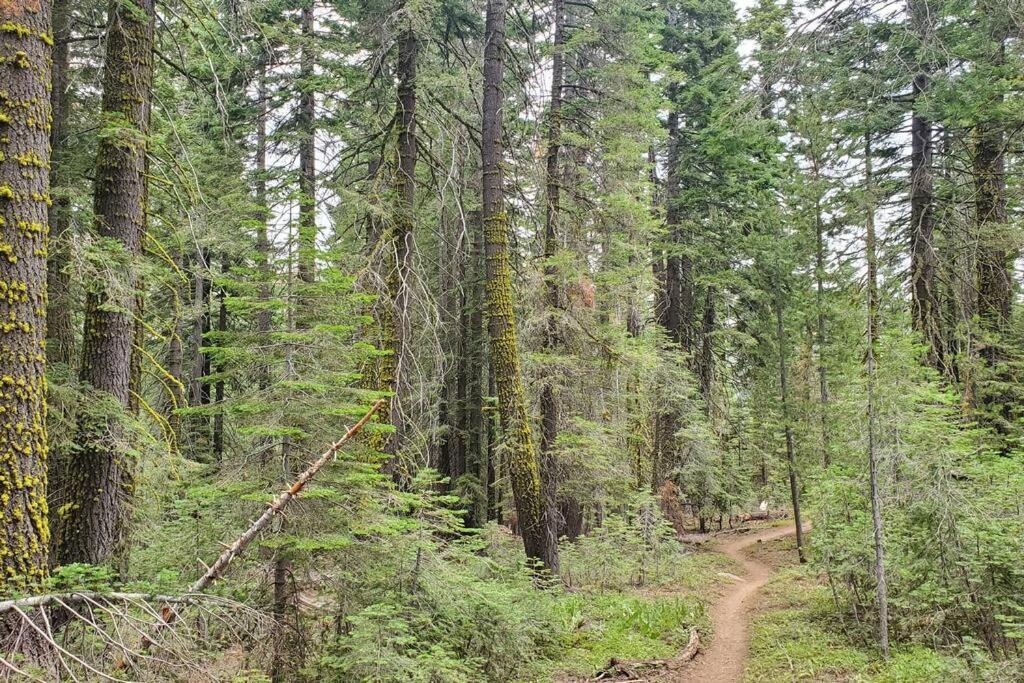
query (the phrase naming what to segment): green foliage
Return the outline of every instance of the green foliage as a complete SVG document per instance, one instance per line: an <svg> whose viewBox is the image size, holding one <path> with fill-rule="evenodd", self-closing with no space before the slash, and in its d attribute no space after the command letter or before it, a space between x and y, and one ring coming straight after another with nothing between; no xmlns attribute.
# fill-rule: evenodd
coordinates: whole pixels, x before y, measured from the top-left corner
<svg viewBox="0 0 1024 683"><path fill-rule="evenodd" d="M621 591L639 587L668 587L696 592L713 582L720 559L690 552L678 540L670 524L663 518L654 501L648 498L634 505L627 515L610 515L599 528L562 547L562 578L569 586Z"/></svg>
<svg viewBox="0 0 1024 683"><path fill-rule="evenodd" d="M617 594L587 592L562 599L558 607L568 643L559 663L558 669L590 676L614 659L621 661L640 661L670 657L686 644L690 629L703 620L703 613L699 605L690 600L674 597L636 597Z"/></svg>
<svg viewBox="0 0 1024 683"><path fill-rule="evenodd" d="M755 619L751 650L752 658L748 666L745 680L755 683L767 683L800 680L847 680L880 683L897 683L977 680L980 670L970 673L961 658L919 646L910 646L895 652L888 662L881 661L871 644L872 634L850 620L840 621L835 611L830 590L814 573L803 569L788 569L776 575L767 586L764 608Z"/></svg>

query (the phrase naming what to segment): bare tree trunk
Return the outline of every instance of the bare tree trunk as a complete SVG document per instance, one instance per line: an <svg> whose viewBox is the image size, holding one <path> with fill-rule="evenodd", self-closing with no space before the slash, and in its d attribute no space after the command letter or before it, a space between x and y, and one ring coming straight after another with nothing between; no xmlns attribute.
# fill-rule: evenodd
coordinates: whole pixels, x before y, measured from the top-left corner
<svg viewBox="0 0 1024 683"><path fill-rule="evenodd" d="M112 0L109 6L102 109L107 114L119 116L123 122L100 139L94 194L97 234L118 241L132 261L140 256L147 212L146 137L148 132L153 71L153 0ZM132 464L118 446L121 431L116 415L83 418L78 428L78 447L68 459L67 501L78 511L63 518L58 539L58 555L61 563L81 562L100 564L112 558L123 546L134 477ZM87 296L80 380L95 391L98 398L113 402L126 410L131 409L132 359L134 354L137 275L133 263L123 277L123 292L95 291Z"/></svg>
<svg viewBox="0 0 1024 683"><path fill-rule="evenodd" d="M563 0L554 0L553 8L554 20L551 96L548 115L546 174L546 212L544 249L548 315L544 347L552 353L560 346L559 322L556 316L561 304L557 268L552 262L557 252L559 235L561 175L560 170L562 98L564 75L564 36L565 8ZM559 519L558 498L559 476L557 459L554 450L559 428L559 406L550 374L543 383L540 399L541 417L541 475L544 498L545 525L550 545L556 545L559 537Z"/></svg>
<svg viewBox="0 0 1024 683"><path fill-rule="evenodd" d="M307 0L301 11L301 29L302 45L300 55L300 79L303 85L299 93L298 111L299 147L299 206L298 255L297 265L300 288L305 290L315 282L317 239L316 208L316 127L315 92L311 83L315 73L315 0ZM306 327L310 321L306 319L306 310L299 317L301 327ZM300 296L300 301L306 297Z"/></svg>
<svg viewBox="0 0 1024 683"><path fill-rule="evenodd" d="M778 350L780 393L786 448L789 481L794 520L798 556L801 563L806 563L800 502L798 473L789 404L787 368L788 343L784 322L784 307L783 296L780 285L776 284L775 306L776 331Z"/></svg>
<svg viewBox="0 0 1024 683"><path fill-rule="evenodd" d="M928 363L940 371L945 371L943 327L936 278L938 262L934 242L934 186L932 170L933 148L933 125L923 112L922 101L930 86L929 68L922 63L912 83L912 94L914 105L911 126L912 145L910 183L911 224L910 229L911 256L910 263L912 302L912 320L914 328L928 342ZM931 14L928 0L908 0L908 14L912 29L920 39L922 51L929 49L931 40Z"/></svg>
<svg viewBox="0 0 1024 683"><path fill-rule="evenodd" d="M508 221L505 205L502 174L503 83L506 0L487 0L485 35L482 158L483 180L483 215L487 263L487 297L491 346L491 361L497 390L503 435L507 445L507 465L512 485L517 515L527 557L542 564L554 574L558 569L558 544L551 544L544 523L544 503L539 464L533 444L522 381L518 345L516 337Z"/></svg>
<svg viewBox="0 0 1024 683"><path fill-rule="evenodd" d="M258 115L256 133L255 164L256 234L255 242L259 277L257 324L258 344L268 345L271 328L271 311L270 306L272 274L270 256L270 243L267 224L269 219L267 188L267 123L268 109L267 100L269 96L266 81L266 66L262 65L258 79ZM258 371L258 384L260 389L266 390L270 383L270 368L262 364Z"/></svg>
<svg viewBox="0 0 1024 683"><path fill-rule="evenodd" d="M50 3L45 1L36 3L37 11L24 11L25 3L0 4L0 18L17 29L0 31L0 53L20 63L3 66L4 94L0 107L4 122L4 134L0 141L0 187L5 195L0 202L6 252L0 262L0 276L4 285L4 296L0 298L0 313L12 328L4 330L4 353L0 355L0 370L6 390L0 392L0 408L5 416L0 429L5 452L0 458L0 594L32 587L48 575L49 526L46 497L47 477L46 395L44 346L47 267L45 251L48 210L50 142L44 122L50 119L51 102L49 97L51 52L48 42L51 29Z"/></svg>
<svg viewBox="0 0 1024 683"><path fill-rule="evenodd" d="M885 568L885 548L881 497L879 484L876 445L877 434L876 383L876 348L878 336L878 300L874 189L871 136L869 132L865 137L865 187L868 204L866 220L867 290L867 351L866 356L869 478L875 557L876 593L879 623L879 644L883 655L887 660L889 656L889 632L887 586Z"/></svg>
<svg viewBox="0 0 1024 683"><path fill-rule="evenodd" d="M71 8L69 0L56 0L53 4L53 50L52 87L49 94L52 110L52 120L50 133L51 153L50 183L52 202L48 212L50 231L48 244L47 309L47 358L52 363L63 363L71 367L75 361L75 332L72 317L73 306L70 297L70 277L64 271L68 263L68 243L70 239L71 206L66 187L66 149L67 142L69 54Z"/></svg>

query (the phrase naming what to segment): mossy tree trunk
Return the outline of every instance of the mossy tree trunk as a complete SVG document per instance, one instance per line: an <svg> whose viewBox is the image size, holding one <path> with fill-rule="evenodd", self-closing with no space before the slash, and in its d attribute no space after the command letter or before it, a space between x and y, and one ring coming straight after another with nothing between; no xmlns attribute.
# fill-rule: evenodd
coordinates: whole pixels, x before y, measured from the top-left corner
<svg viewBox="0 0 1024 683"><path fill-rule="evenodd" d="M114 557L123 547L133 485L133 463L118 445L123 435L119 412L131 409L131 371L134 352L137 275L134 262L140 255L146 223L146 156L153 72L154 0L112 0L109 7L102 105L105 132L100 137L94 192L94 205L97 235L117 243L125 255L124 272L116 287L109 284L96 287L87 296L80 380L95 393L95 400L79 421L76 449L68 457L66 508L59 513L58 559L62 564L73 562L102 563Z"/></svg>
<svg viewBox="0 0 1024 683"><path fill-rule="evenodd" d="M48 125L50 117L51 5L45 0L35 3L0 3L0 17L6 26L0 33L0 51L4 96L0 101L0 152L0 308L3 342L0 354L0 410L5 416L0 428L0 594L37 584L48 572L47 445L45 395L45 353L47 266L46 249L49 193L50 145Z"/></svg>
<svg viewBox="0 0 1024 683"><path fill-rule="evenodd" d="M512 485L518 521L527 557L554 572L558 570L558 548L546 532L544 504L539 465L528 419L516 336L508 221L504 199L502 166L503 86L506 0L488 0L486 14L482 143L483 215L487 274L486 293L492 368L495 380L508 472Z"/></svg>

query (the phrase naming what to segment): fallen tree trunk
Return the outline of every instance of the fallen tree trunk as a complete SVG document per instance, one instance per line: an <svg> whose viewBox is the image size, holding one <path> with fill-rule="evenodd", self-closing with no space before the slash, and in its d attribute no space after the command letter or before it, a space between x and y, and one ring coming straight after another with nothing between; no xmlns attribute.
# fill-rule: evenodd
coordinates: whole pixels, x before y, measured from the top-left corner
<svg viewBox="0 0 1024 683"><path fill-rule="evenodd" d="M219 579L233 559L243 553L260 532L266 528L277 514L281 513L284 509L328 462L332 460L342 446L360 432L377 411L388 405L387 399L379 399L356 424L351 427L341 439L331 445L322 455L297 477L293 484L277 496L258 519L230 545L222 553L200 578L190 586L189 593L194 594L201 593L213 583ZM178 612L166 605L161 611L162 622L155 624L156 628L170 626L177 618ZM153 643L151 638L146 637L142 650L147 650Z"/></svg>

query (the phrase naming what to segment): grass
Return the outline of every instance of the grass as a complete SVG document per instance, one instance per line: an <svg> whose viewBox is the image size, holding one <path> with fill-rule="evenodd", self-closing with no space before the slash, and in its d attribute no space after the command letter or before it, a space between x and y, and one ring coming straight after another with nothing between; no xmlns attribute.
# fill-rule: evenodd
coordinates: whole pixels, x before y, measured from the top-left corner
<svg viewBox="0 0 1024 683"><path fill-rule="evenodd" d="M592 676L606 667L612 659L620 661L643 661L672 658L686 645L691 628L707 629L706 605L713 595L713 588L723 580L717 573L734 569L729 559L716 554L676 552L670 559L671 570L647 575L648 581L642 586L632 585L637 575L634 568L617 577L595 572L580 572L580 576L589 574L593 583L578 585L574 591L558 597L556 608L561 620L562 646L551 662L542 681L561 680ZM588 565L597 558L579 558Z"/></svg>
<svg viewBox="0 0 1024 683"><path fill-rule="evenodd" d="M746 683L789 683L796 681L871 683L950 683L983 680L979 671L970 672L962 662L951 656L918 646L907 646L896 650L887 663L867 644L855 641L848 635L856 629L838 621L828 589L807 568L782 569L765 587L763 609L754 619L750 659L745 677Z"/></svg>
<svg viewBox="0 0 1024 683"><path fill-rule="evenodd" d="M568 595L560 602L559 609L562 614L566 635L566 647L559 665L560 671L567 674L591 675L602 669L612 659L634 661L670 658L684 646L689 636L689 629L705 619L703 604L693 598L636 596L617 593Z"/></svg>

